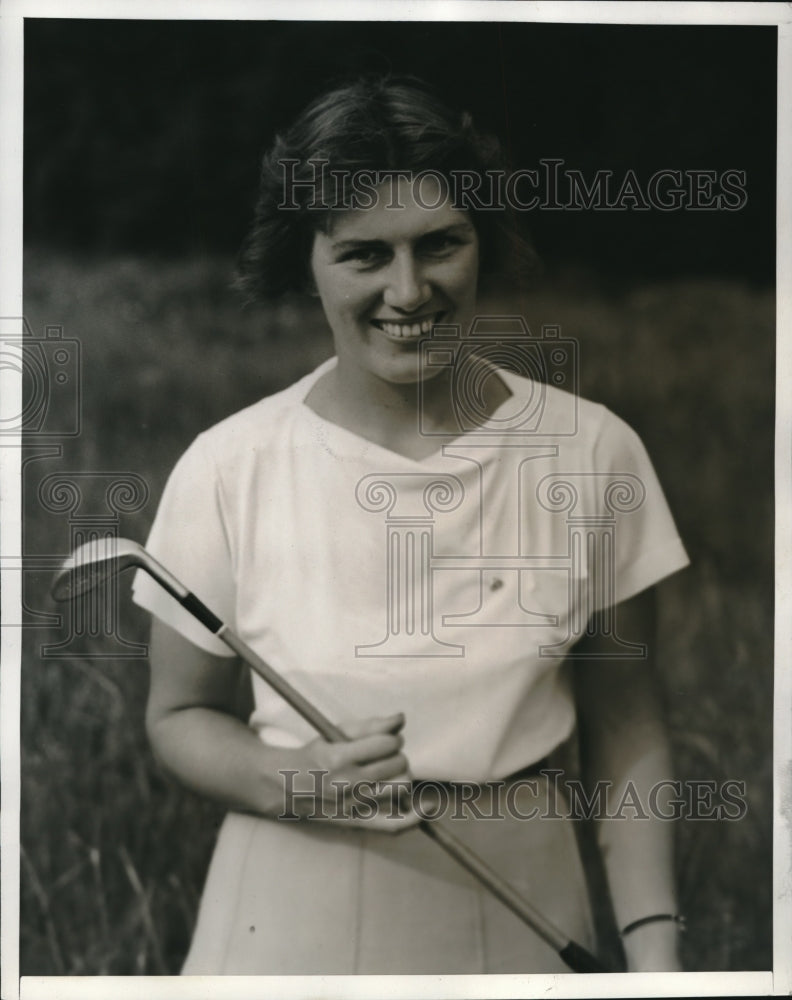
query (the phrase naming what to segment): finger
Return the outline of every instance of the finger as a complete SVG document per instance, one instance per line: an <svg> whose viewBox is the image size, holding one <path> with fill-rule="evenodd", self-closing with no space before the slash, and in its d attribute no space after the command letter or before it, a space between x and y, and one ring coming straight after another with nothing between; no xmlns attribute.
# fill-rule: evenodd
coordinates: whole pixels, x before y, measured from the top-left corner
<svg viewBox="0 0 792 1000"><path fill-rule="evenodd" d="M412 783L402 777L375 782L373 786L373 796L380 805L380 809L388 810L392 813L412 812Z"/></svg>
<svg viewBox="0 0 792 1000"><path fill-rule="evenodd" d="M400 781L409 784L407 759L403 753L397 753L390 757L372 762L360 769L360 779L376 782L393 782Z"/></svg>
<svg viewBox="0 0 792 1000"><path fill-rule="evenodd" d="M344 812L353 819L369 824L377 824L387 820L398 828L406 828L416 825L422 818L412 807L411 797L408 792L403 796L397 793L405 791L404 786L394 785L387 781L388 791L384 798L379 798L373 793L377 785L372 783L365 783L365 794L359 785L354 795L344 803Z"/></svg>
<svg viewBox="0 0 792 1000"><path fill-rule="evenodd" d="M332 822L336 824L346 825L352 828L363 828L373 831L394 834L404 833L417 826L421 821L421 817L411 811L406 811L402 813L392 813L386 810L370 815L361 816L351 812L341 816L333 817Z"/></svg>
<svg viewBox="0 0 792 1000"><path fill-rule="evenodd" d="M360 820L360 825L377 831L392 834L399 834L404 833L416 827L421 821L421 817L413 812L406 812L396 816L388 814L376 816L369 820Z"/></svg>
<svg viewBox="0 0 792 1000"><path fill-rule="evenodd" d="M368 777L356 779L334 779L331 784L336 801L340 802L345 811L349 809L362 809L364 816L384 810L390 814L397 815L410 805L411 801L412 782L406 772L402 769L393 776L381 778Z"/></svg>
<svg viewBox="0 0 792 1000"><path fill-rule="evenodd" d="M357 767L370 761L388 757L399 753L403 745L403 738L399 735L380 734L342 742L331 743L319 737L305 747L305 755L310 766L323 768L332 773Z"/></svg>
<svg viewBox="0 0 792 1000"><path fill-rule="evenodd" d="M404 725L405 717L403 713L396 713L386 717L374 717L366 719L353 719L342 723L340 727L350 740L354 740L371 735L382 734L397 734Z"/></svg>
<svg viewBox="0 0 792 1000"><path fill-rule="evenodd" d="M379 734L361 738L347 743L330 744L324 752L326 759L332 763L334 770L347 771L353 768L362 768L373 762L390 758L400 753L403 745L403 738L399 735Z"/></svg>

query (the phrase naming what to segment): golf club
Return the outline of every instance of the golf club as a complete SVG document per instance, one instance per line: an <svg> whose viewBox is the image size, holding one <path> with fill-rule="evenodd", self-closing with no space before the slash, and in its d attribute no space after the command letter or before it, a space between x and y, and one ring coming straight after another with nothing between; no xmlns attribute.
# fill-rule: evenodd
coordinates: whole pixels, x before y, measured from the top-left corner
<svg viewBox="0 0 792 1000"><path fill-rule="evenodd" d="M72 600L94 589L111 577L130 567L136 567L145 571L183 607L221 640L264 680L328 742L346 742L346 735L280 675L139 544L129 539L107 537L92 540L77 548L65 561L52 584L52 596L59 601ZM419 827L554 949L571 970L578 972L605 972L610 971L590 952L563 933L477 855L438 822L422 819Z"/></svg>

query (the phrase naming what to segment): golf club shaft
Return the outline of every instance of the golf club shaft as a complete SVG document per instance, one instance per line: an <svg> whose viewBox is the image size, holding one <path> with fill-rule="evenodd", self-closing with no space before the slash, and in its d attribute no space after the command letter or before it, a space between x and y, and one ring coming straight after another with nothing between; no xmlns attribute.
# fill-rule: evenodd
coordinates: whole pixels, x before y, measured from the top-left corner
<svg viewBox="0 0 792 1000"><path fill-rule="evenodd" d="M418 827L429 836L555 950L572 970L578 972L608 972L595 956L573 941L546 918L475 853L439 823L422 819ZM348 740L344 733L268 664L225 624L220 623L220 627L214 630L216 635L276 691L329 742L340 742ZM197 599L190 595L192 608L196 610Z"/></svg>
<svg viewBox="0 0 792 1000"><path fill-rule="evenodd" d="M328 742L345 742L348 738L344 732L321 712L284 678L267 663L225 624L215 633L296 711Z"/></svg>

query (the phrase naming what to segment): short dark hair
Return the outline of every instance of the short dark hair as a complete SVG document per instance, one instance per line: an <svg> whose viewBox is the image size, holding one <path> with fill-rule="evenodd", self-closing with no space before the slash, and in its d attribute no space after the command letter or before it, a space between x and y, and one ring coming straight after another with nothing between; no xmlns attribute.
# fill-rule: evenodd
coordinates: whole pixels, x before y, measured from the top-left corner
<svg viewBox="0 0 792 1000"><path fill-rule="evenodd" d="M313 102L283 134L278 135L263 160L253 224L239 255L236 286L251 300L269 300L310 288L310 256L315 233L324 228L339 196L332 176L350 176L357 171L408 171L415 175L427 170L451 180L452 172L463 171L485 176L491 171L506 170L501 148L496 138L477 132L469 114L452 111L421 81L412 78L387 76L361 79L332 89ZM469 205L471 219L479 236L481 277L526 278L536 267L537 257L512 208L482 209ZM287 162L292 186L288 193L290 208L284 208L284 166ZM315 165L320 161L326 165L320 174ZM317 208L316 190L322 188Z"/></svg>

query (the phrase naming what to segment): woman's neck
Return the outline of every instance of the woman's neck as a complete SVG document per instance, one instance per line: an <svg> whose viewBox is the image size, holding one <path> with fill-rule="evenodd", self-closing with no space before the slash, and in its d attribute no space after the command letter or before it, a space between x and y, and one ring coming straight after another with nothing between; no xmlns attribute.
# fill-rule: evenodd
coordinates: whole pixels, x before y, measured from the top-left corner
<svg viewBox="0 0 792 1000"><path fill-rule="evenodd" d="M323 418L387 449L418 460L439 451L442 445L459 436L461 430L454 410L452 393L456 390L449 370L421 383L391 383L364 371L348 368L340 360L336 367L325 373L313 386L305 400L306 404ZM485 397L485 416L491 415L511 393L500 378L487 379Z"/></svg>

